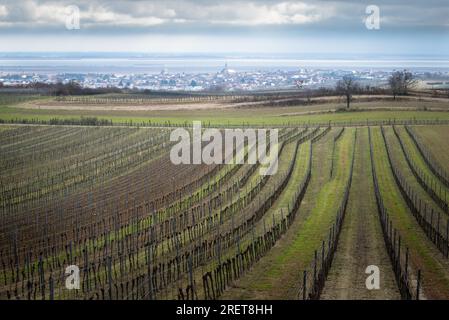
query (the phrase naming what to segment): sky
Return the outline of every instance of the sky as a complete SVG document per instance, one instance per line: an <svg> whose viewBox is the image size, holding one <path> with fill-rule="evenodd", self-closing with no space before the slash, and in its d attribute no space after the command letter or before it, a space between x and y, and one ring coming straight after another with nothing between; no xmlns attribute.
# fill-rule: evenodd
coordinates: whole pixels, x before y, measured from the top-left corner
<svg viewBox="0 0 449 320"><path fill-rule="evenodd" d="M0 52L110 52L181 53L243 53L249 55L258 53L269 54L296 54L308 56L344 55L353 56L424 56L449 58L449 0L349 0L337 1L251 0L193 0L113 1L99 0L83 1L67 0L57 1L35 0L0 0ZM366 20L375 18L371 11L366 12L368 5L375 5L379 10L379 29L366 28ZM79 29L76 22L79 15Z"/></svg>

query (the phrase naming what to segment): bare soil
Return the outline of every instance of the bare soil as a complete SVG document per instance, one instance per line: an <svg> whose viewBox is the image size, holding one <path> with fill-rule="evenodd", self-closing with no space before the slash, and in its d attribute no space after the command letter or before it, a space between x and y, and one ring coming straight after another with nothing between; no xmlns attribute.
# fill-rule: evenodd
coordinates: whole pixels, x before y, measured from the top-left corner
<svg viewBox="0 0 449 320"><path fill-rule="evenodd" d="M87 103L75 103L58 101L51 99L44 99L29 101L18 105L18 107L28 109L67 110L122 111L159 111L190 110L203 110L235 108L274 107L279 107L284 104L293 106L297 100L306 101L306 98L300 97L286 97L277 99L266 99L259 101L248 102L218 101L210 101L184 102L170 101L164 102L126 103L122 104L118 103L103 104ZM429 102L438 103L438 109L445 110L449 107L448 103L449 99L434 97L406 96L400 97L395 100L389 95L353 95L353 103L366 102L378 102L382 104L378 108L393 107L392 103L406 109L411 107L407 106L407 102ZM320 105L324 104L327 110L334 110L345 105L345 98L337 96L311 97L309 103L301 105L305 107L313 107L313 109L321 110ZM329 107L329 103L334 103L335 105Z"/></svg>

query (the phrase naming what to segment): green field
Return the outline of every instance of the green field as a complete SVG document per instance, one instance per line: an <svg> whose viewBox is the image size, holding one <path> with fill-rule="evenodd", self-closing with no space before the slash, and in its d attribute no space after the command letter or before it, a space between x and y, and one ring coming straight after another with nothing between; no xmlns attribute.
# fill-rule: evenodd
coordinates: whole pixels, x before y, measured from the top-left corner
<svg viewBox="0 0 449 320"><path fill-rule="evenodd" d="M346 110L343 103L335 103L311 105L270 107L236 107L222 108L218 110L212 107L208 109L178 110L163 110L163 106L156 110L150 111L135 110L131 103L128 110L105 110L94 105L83 106L82 110L63 105L53 106L47 110L44 106L31 108L18 104L0 107L0 120L10 121L16 119L48 121L55 118L60 119L76 119L82 117L96 117L100 119L106 119L117 124L134 122L148 125L149 123L172 124L178 124L183 125L194 120L199 120L206 124L217 125L245 125L249 124L258 125L275 125L321 123L342 123L387 120L449 120L449 107L447 102L418 100L408 102L400 101L354 102L350 110ZM257 117L253 117L256 112Z"/></svg>

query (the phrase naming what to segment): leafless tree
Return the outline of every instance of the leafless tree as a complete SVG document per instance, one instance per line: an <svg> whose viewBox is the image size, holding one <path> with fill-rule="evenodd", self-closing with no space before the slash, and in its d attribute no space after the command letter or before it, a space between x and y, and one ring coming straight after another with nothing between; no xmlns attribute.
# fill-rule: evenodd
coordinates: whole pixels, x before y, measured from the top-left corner
<svg viewBox="0 0 449 320"><path fill-rule="evenodd" d="M412 87L416 85L416 80L411 72L410 72L406 70L402 70L404 71L399 71L393 72L388 81L390 88L394 98L395 100L397 95L407 95L409 91Z"/></svg>
<svg viewBox="0 0 449 320"><path fill-rule="evenodd" d="M355 79L351 76L347 75L337 82L336 89L337 93L346 97L347 109L351 108L350 107L350 103L352 99L352 95L358 90L359 90L359 86Z"/></svg>

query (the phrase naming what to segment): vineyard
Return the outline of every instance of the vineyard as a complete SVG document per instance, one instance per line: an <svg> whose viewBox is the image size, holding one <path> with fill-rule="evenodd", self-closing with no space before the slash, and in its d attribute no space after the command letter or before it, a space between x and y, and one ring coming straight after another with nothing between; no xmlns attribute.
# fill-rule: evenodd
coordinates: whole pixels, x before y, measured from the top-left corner
<svg viewBox="0 0 449 320"><path fill-rule="evenodd" d="M75 299L113 300L142 299L305 299L449 299L449 206L448 125L432 120L383 120L367 122L361 119L353 122L293 124L286 122L279 126L278 172L271 176L259 175L260 164L173 165L170 159L172 125L148 123L144 126L104 124L100 126L70 125L16 125L11 123L0 125L0 300L52 300ZM365 269L372 264L380 269L380 290L367 290ZM66 268L70 266L78 266L80 278L79 289L68 290ZM124 97L112 96L94 102L100 104ZM195 102L200 97L178 97ZM80 103L72 98L66 103ZM245 147L245 157L252 150ZM143 103L142 97L132 97Z"/></svg>
<svg viewBox="0 0 449 320"><path fill-rule="evenodd" d="M21 312L60 318L68 315L130 318L143 308L143 317L221 319L318 318L324 313L348 315L382 317L428 316L441 306L446 314L449 307L449 0L414 1L296 0L95 0L85 1L25 0L0 0L0 215L0 305L19 318ZM355 312L352 304L362 306L363 312Z"/></svg>

